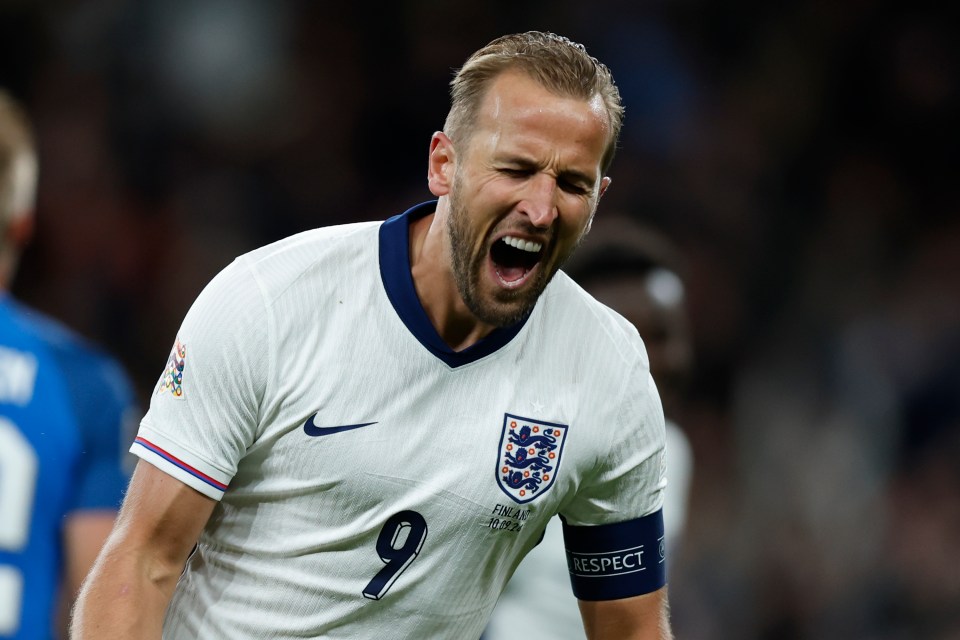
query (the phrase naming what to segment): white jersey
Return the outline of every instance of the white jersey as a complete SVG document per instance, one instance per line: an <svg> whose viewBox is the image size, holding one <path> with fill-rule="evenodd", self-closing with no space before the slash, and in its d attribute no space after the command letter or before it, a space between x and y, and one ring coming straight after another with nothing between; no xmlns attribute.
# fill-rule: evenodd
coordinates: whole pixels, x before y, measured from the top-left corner
<svg viewBox="0 0 960 640"><path fill-rule="evenodd" d="M572 592L569 578L561 523L555 517L547 527L543 540L523 559L501 596L483 635L483 640L513 640L517 638L518 621L524 620L531 607L535 607L541 616L536 625L523 625L523 640L585 640L586 636L577 601ZM684 528L688 507L693 458L689 440L679 426L666 420L666 450L667 464L670 474L664 497L664 526L668 550L676 549Z"/></svg>
<svg viewBox="0 0 960 640"><path fill-rule="evenodd" d="M589 585L614 585L594 598L624 597L624 589L654 590L662 584L653 578L636 588L636 578L662 573L662 552L655 538L610 549L609 536L592 548L593 533L619 531L631 523L659 520L664 484L664 420L641 341L630 323L595 301L561 272L554 278L524 323L497 331L465 351L453 352L441 341L417 299L408 265L409 219L433 212L430 202L384 223L363 223L311 230L241 256L208 285L188 313L131 451L199 491L219 501L173 596L165 621L164 638L478 638L501 590L524 555L537 543L552 515L559 513L582 540L583 556L569 557L571 571Z"/></svg>

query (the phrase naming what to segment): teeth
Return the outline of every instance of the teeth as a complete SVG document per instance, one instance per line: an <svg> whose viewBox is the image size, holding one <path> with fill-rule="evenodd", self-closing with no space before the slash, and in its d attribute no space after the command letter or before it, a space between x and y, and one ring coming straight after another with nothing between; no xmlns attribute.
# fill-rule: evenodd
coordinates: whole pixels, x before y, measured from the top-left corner
<svg viewBox="0 0 960 640"><path fill-rule="evenodd" d="M502 240L508 245L516 249L528 252L535 253L539 252L542 247L542 243L525 240L511 236L505 236Z"/></svg>

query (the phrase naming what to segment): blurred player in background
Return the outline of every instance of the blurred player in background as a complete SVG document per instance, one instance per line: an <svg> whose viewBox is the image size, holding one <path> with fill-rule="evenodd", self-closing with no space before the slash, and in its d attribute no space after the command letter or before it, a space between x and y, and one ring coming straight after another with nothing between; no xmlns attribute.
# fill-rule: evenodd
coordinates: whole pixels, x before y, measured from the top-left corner
<svg viewBox="0 0 960 640"><path fill-rule="evenodd" d="M118 364L58 323L15 301L9 292L17 261L31 234L38 167L31 129L23 109L4 91L0 90L0 639L37 640L66 636L66 611L113 525L128 477L122 461L129 432L122 427L136 419L135 402L128 379Z"/></svg>
<svg viewBox="0 0 960 640"><path fill-rule="evenodd" d="M693 467L693 456L688 438L671 417L678 413L684 387L691 368L693 350L678 257L670 242L660 234L623 216L605 214L595 222L593 230L564 270L597 299L620 313L638 329L647 349L651 371L662 399L666 418L668 482L665 494L664 514L667 545L672 560L676 555L685 522ZM582 640L585 636L576 600L571 590L561 525L554 519L548 526L543 539L522 562L500 598L483 640L509 640L518 637L518 628L523 627L523 640ZM523 624L532 609L538 611L536 624Z"/></svg>

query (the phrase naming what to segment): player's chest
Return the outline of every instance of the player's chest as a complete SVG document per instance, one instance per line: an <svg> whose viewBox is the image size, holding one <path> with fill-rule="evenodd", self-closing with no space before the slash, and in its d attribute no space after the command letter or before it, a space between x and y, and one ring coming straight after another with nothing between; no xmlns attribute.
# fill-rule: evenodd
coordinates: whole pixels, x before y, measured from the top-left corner
<svg viewBox="0 0 960 640"><path fill-rule="evenodd" d="M273 405L273 416L247 460L262 481L298 487L322 487L322 495L313 497L331 506L348 503L355 513L416 507L443 511L442 517L499 532L519 534L529 523L541 528L579 484L582 476L595 466L597 451L592 421L575 386L533 370L491 366L451 371L412 362L412 373L393 375L383 367L362 367L350 362L338 373L326 372L291 383Z"/></svg>

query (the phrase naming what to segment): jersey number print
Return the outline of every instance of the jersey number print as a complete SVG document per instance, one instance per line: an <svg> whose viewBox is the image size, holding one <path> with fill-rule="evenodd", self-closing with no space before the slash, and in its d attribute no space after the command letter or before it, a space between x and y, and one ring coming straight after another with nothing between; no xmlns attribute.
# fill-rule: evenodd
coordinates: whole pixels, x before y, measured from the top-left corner
<svg viewBox="0 0 960 640"><path fill-rule="evenodd" d="M421 550L427 534L427 523L420 513L410 510L404 510L393 515L386 521L379 534L376 544L377 553L386 565L375 575L362 592L365 597L379 601L387 592L399 576L415 559Z"/></svg>
<svg viewBox="0 0 960 640"><path fill-rule="evenodd" d="M37 456L31 445L12 422L0 415L0 551L18 552L22 550L27 541L37 479ZM0 565L0 636L12 635L20 625L23 577L15 567Z"/></svg>

